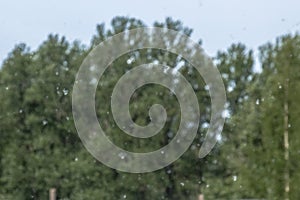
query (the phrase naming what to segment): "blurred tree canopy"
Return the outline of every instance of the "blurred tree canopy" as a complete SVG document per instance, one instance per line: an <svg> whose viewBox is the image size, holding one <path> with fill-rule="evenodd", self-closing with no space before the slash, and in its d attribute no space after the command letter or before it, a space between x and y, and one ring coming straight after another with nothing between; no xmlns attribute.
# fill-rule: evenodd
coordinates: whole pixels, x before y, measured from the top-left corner
<svg viewBox="0 0 300 200"><path fill-rule="evenodd" d="M71 99L72 89L77 71L83 60L94 47L112 35L131 29L146 26L141 20L125 17L114 17L108 30L103 23L98 26L89 46L84 46L79 41L68 42L65 37L51 35L35 51L31 51L25 44L16 45L2 65L0 71L0 199L47 199L49 188L57 188L57 199L171 199L196 199L199 194L204 194L206 199L233 199L250 198L273 199L300 199L300 171L300 140L297 136L300 112L298 104L300 97L300 69L300 38L298 34L279 37L275 43L268 43L260 47L259 55L262 72L256 73L254 69L255 64L253 51L242 44L233 44L225 51L217 53L213 60L221 73L227 92L227 119L222 136L218 144L208 156L203 159L198 159L198 152L210 123L210 99L208 90L200 74L179 55L157 49L133 51L116 59L104 74L101 89L96 94L96 110L99 122L110 139L119 146L129 151L144 152L157 149L169 143L177 132L181 116L180 107L175 96L167 89L158 85L147 85L136 91L132 97L130 104L130 111L134 121L140 125L147 125L149 121L148 111L152 104L158 103L163 105L168 115L164 128L155 136L149 139L137 139L124 134L116 125L111 113L110 100L113 89L119 78L127 71L143 63L155 62L178 68L180 73L190 82L198 98L201 112L200 125L196 139L185 154L175 162L163 169L151 173L139 174L131 174L110 169L92 157L80 141L73 122ZM166 28L178 31L189 36L193 30L184 26L182 22L167 18L163 23L155 22L153 26ZM174 41L161 40L167 44Z"/></svg>

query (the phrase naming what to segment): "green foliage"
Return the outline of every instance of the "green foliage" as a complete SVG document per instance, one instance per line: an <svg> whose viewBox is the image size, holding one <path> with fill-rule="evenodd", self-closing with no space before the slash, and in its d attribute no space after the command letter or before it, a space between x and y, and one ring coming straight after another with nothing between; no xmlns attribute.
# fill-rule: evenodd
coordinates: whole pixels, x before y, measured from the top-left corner
<svg viewBox="0 0 300 200"><path fill-rule="evenodd" d="M124 198L133 199L184 199L196 197L200 191L203 172L206 168L203 160L193 162L197 157L198 148L201 142L199 136L184 157L166 168L153 173L145 174L131 174L119 172L111 169L96 161L83 146L77 135L73 122L70 97L75 76L79 66L89 51L77 42L70 44L65 38L54 35L50 35L46 41L34 52L29 51L25 45L20 45L15 48L3 65L0 73L1 79L1 111L7 115L2 116L0 133L2 137L1 144L1 188L0 192L4 198L25 199L46 199L50 188L57 188L58 198L77 199L120 199ZM137 124L146 125L149 121L147 114L150 106L156 103L163 104L167 110L168 114L167 124L161 132L149 141L142 139L136 139L123 134L114 123L110 110L110 95L118 78L133 67L144 62L152 62L157 59L160 63L175 66L180 62L185 62L180 71L195 85L197 95L208 99L201 76L195 74L194 69L177 55L159 50L146 51L142 50L138 52L130 52L116 60L105 74L99 90L96 95L97 113L101 124L113 142L125 149L144 152L158 148L167 144L176 134L180 117L180 108L175 97L167 89L155 85L140 89L133 97L131 103L131 111ZM141 21L131 18L117 17L112 20L112 26L111 30L105 30L104 25L97 26L97 33L92 40L92 47L110 36L125 30L145 26ZM165 27L191 35L191 30L185 27L178 21L167 18L165 23L155 23L154 26ZM207 121L209 114L203 111L202 121ZM132 59L134 63L127 63L128 59ZM201 104L204 109L207 104ZM175 41L161 41L168 43Z"/></svg>
<svg viewBox="0 0 300 200"><path fill-rule="evenodd" d="M296 36L289 35L278 38L275 44L266 44L260 48L260 56L262 64L262 73L256 76L251 83L247 87L247 97L238 113L232 117L231 123L234 127L232 132L232 136L225 147L230 149L230 151L235 152L234 157L239 159L231 159L232 170L236 173L238 182L241 188L237 194L237 198L250 198L281 199L288 198L285 192L285 177L287 172L289 175L289 182L290 190L288 195L290 199L298 199L300 194L298 188L299 184L299 173L296 169L299 165L299 138L297 135L299 108L296 104L299 99L299 66L300 38L297 34ZM289 155L289 159L285 160L284 134L285 128L284 118L288 115ZM283 109L286 103L288 110Z"/></svg>
<svg viewBox="0 0 300 200"><path fill-rule="evenodd" d="M0 70L0 149L0 199L47 199L49 188L56 188L59 199L197 199L198 194L204 193L206 199L236 199L247 198L284 199L285 173L289 173L290 199L298 199L300 195L298 188L300 184L299 162L300 142L297 136L300 124L298 120L300 112L299 106L300 72L297 68L300 64L300 35L290 35L279 38L275 44L266 44L260 48L260 57L262 69L261 74L253 73L254 59L252 50L248 50L244 44L232 44L227 51L218 53L214 60L221 73L227 92L227 110L229 116L219 143L205 159L197 159L198 152L209 124L210 114L210 100L207 88L201 77L190 64L178 55L158 49L134 51L124 55L115 60L104 74L97 89L96 98L96 109L99 122L110 139L119 146L127 150L137 152L146 152L157 149L169 143L177 132L181 115L176 97L165 88L157 85L147 85L136 91L130 100L130 110L133 121L140 125L146 125L149 121L148 110L155 103L162 104L168 113L166 125L157 135L149 139L136 139L125 134L116 126L111 112L110 99L114 86L120 77L129 70L141 64L155 62L173 67L180 65L179 71L191 84L199 100L201 115L200 127L196 138L186 153L178 160L165 168L152 173L140 174L131 174L117 171L109 168L94 159L83 146L77 134L72 117L71 95L76 73L83 60L90 50L108 37L126 30L146 26L141 20L124 17L115 17L111 23L111 29L106 30L104 24L97 25L97 32L88 48L77 42L70 43L63 37L52 35L34 52L23 44L17 45L4 62ZM153 26L173 29L190 36L193 32L180 22L167 18L165 22L155 22ZM284 119L286 112L283 108L286 102L289 106L289 160L284 160ZM175 41L167 41L163 37L161 41L172 46ZM289 83L288 88L284 85L287 79ZM125 40L129 41L133 35Z"/></svg>

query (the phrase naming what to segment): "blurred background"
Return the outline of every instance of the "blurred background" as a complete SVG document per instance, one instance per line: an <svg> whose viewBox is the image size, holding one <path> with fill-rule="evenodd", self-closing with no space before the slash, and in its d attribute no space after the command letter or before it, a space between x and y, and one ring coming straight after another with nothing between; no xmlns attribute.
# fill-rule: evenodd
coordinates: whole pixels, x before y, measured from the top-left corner
<svg viewBox="0 0 300 200"><path fill-rule="evenodd" d="M300 130L300 109L298 105L300 98L300 16L299 11L300 1L292 0L241 1L231 0L152 1L144 2L131 0L122 2L114 0L105 2L95 1L38 1L34 0L22 1L0 1L1 46L0 50L0 199L192 199L300 199L300 138L297 130ZM198 159L198 152L203 141L210 122L210 106L209 90L199 73L183 57L161 50L142 50L131 52L122 56L113 62L102 78L96 94L96 111L99 122L113 142L126 150L136 152L146 152L157 149L169 143L176 134L181 116L180 107L175 96L167 89L158 85L143 86L133 95L130 104L130 111L134 122L140 125L147 125L150 121L148 114L149 108L156 103L162 104L166 109L168 116L166 124L159 134L149 139L136 139L125 134L116 126L111 112L110 99L113 88L120 77L129 70L141 64L154 62L178 68L180 73L190 82L199 101L201 116L197 137L182 157L165 168L154 172L142 174L131 174L111 169L95 159L84 147L75 129L72 113L71 96L76 74L83 60L94 47L109 37L126 30L146 26L162 27L175 30L187 35L200 44L204 50L212 59L222 76L226 90L227 98L225 117L226 121L222 136L218 138L218 144L208 156L202 159Z"/></svg>

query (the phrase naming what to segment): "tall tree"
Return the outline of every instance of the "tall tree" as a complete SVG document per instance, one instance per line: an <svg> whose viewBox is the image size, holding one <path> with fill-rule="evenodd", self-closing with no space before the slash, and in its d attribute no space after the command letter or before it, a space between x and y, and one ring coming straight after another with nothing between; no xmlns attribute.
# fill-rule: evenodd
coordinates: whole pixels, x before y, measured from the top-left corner
<svg viewBox="0 0 300 200"><path fill-rule="evenodd" d="M298 67L300 62L299 57L300 40L298 35L287 35L277 39L275 44L268 43L260 48L260 55L262 66L262 72L247 89L249 95L243 105L243 109L234 116L233 120L236 125L235 133L239 136L232 141L236 141L236 158L231 163L236 169L238 184L242 188L237 195L238 198L256 198L279 199L295 199L299 198L299 193L297 189L299 173L294 168L300 165L295 152L299 152L299 139L297 136L297 125L299 110L295 103L299 98L298 92L299 88L299 71Z"/></svg>

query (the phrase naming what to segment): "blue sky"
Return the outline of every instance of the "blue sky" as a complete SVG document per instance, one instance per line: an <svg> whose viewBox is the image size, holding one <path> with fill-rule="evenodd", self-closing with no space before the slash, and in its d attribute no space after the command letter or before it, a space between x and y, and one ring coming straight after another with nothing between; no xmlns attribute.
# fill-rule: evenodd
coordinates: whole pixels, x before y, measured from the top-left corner
<svg viewBox="0 0 300 200"><path fill-rule="evenodd" d="M69 41L77 39L85 44L89 44L91 38L95 31L96 25L104 21L107 25L113 17L119 15L139 18L149 25L156 21L162 21L169 16L175 19L180 19L185 25L195 29L192 38L195 40L202 39L204 49L210 56L214 56L217 50L225 50L231 43L238 42L244 43L250 48L257 48L258 46L274 39L280 35L300 30L300 0L294 0L213 0L157 0L147 1L129 0L123 1L111 0L107 1L93 0L26 0L0 0L0 23L1 27L0 36L0 61L2 61L17 43L24 42L34 50L45 39L49 33L57 33L61 35L65 35Z"/></svg>

